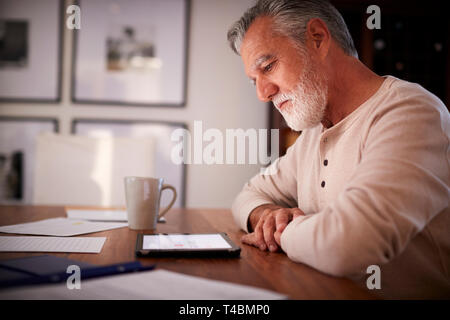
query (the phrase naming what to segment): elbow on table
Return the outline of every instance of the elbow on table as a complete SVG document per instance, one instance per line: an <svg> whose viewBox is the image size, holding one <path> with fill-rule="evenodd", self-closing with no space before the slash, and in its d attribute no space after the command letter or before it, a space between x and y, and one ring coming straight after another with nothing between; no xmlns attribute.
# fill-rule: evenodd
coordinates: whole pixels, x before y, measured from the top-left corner
<svg viewBox="0 0 450 320"><path fill-rule="evenodd" d="M326 274L337 277L346 277L367 272L366 271L368 266L375 264L379 265L385 262L386 258L381 258L378 250L376 255L373 248L363 248L360 246L355 247L356 243L354 245L347 247L332 245L327 248L321 248L314 252L297 252L294 248L291 250L287 249L286 253L291 260L302 263L312 267L317 270Z"/></svg>
<svg viewBox="0 0 450 320"><path fill-rule="evenodd" d="M366 268L363 267L363 263L360 261L355 261L350 255L346 254L336 254L326 261L317 265L316 269L329 275L337 277L346 277L364 272Z"/></svg>

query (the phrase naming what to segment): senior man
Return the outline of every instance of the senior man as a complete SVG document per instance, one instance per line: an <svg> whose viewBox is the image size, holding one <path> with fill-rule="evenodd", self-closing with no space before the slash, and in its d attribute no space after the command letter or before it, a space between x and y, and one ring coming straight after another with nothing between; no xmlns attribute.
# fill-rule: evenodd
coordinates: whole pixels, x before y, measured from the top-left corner
<svg viewBox="0 0 450 320"><path fill-rule="evenodd" d="M376 292L387 298L430 297L450 297L450 267L449 152L450 118L447 108L439 99L419 85L388 76L377 75L360 62L351 37L342 17L336 9L326 1L312 0L307 1L263 0L256 3L229 30L228 39L233 50L242 57L246 73L256 87L258 98L264 102L272 101L292 129L303 132L287 153L272 165L272 174L261 174L252 178L237 197L232 208L234 218L241 228L249 233L243 236L242 242L272 252L282 249L292 260L309 265L327 274L349 277L365 286L368 266L380 266L381 288Z"/></svg>

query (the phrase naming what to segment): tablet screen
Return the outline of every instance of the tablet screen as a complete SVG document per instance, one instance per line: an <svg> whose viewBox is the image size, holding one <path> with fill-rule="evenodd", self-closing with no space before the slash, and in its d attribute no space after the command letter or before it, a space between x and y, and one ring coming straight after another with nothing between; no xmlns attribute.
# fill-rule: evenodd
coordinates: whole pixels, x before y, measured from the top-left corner
<svg viewBox="0 0 450 320"><path fill-rule="evenodd" d="M144 235L142 245L143 243L142 249L147 250L165 250L169 249L173 250L180 249L230 249L232 248L228 242L219 234L158 234L154 235Z"/></svg>

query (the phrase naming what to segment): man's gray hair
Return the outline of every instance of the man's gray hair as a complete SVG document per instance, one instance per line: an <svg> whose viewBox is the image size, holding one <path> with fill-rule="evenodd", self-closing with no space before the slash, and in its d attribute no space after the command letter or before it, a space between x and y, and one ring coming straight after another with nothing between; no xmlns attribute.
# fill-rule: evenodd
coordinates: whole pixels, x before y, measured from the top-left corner
<svg viewBox="0 0 450 320"><path fill-rule="evenodd" d="M315 18L319 18L325 22L329 30L332 37L347 55L351 56L358 57L352 38L342 16L332 4L325 0L259 0L254 6L247 10L239 20L235 22L229 30L227 35L230 46L235 53L240 54L240 47L246 32L256 18L265 16L273 18L274 26L274 31L289 37L298 43L303 47L305 43L305 33L309 20Z"/></svg>

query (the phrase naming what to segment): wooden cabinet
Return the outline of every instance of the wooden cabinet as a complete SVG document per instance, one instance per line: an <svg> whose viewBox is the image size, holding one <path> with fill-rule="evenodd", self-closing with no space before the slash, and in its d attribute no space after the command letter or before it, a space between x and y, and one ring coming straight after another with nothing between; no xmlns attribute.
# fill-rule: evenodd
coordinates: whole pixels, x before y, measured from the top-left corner
<svg viewBox="0 0 450 320"><path fill-rule="evenodd" d="M407 1L399 0L395 1L343 0L331 1L342 14L352 36L361 61L379 75L391 75L409 81L418 83L437 96L449 107L450 103L450 56L449 52L450 22L444 1L429 0L425 1ZM278 111L270 103L269 114L270 128L280 128L280 155L284 154L286 150L297 138L298 134L289 129ZM371 14L366 13L367 7L374 4L380 6L381 18L381 29L370 30L366 24L367 19Z"/></svg>

